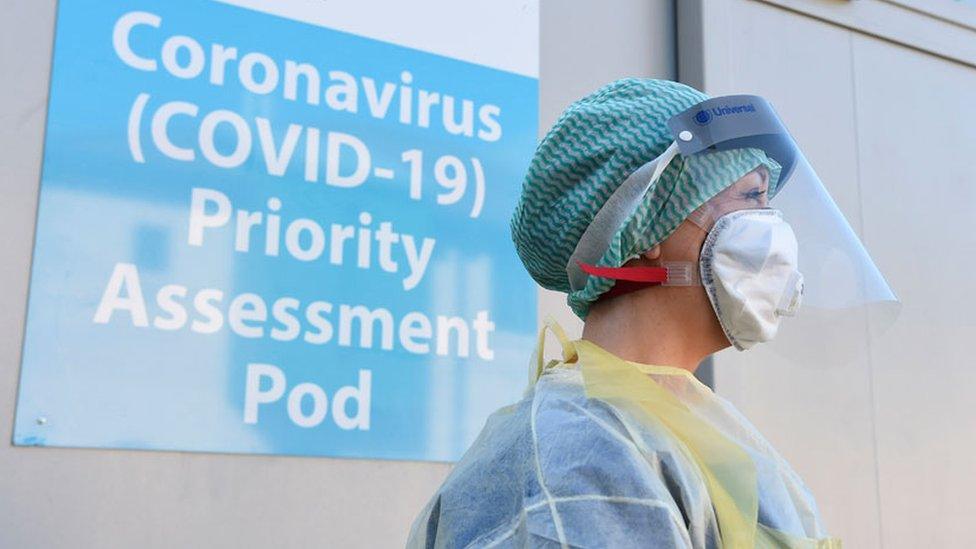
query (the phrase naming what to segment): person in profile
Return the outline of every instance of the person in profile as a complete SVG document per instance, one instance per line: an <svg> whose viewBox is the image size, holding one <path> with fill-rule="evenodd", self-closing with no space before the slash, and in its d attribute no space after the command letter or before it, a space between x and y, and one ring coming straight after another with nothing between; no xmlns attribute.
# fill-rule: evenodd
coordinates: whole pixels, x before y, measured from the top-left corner
<svg viewBox="0 0 976 549"><path fill-rule="evenodd" d="M735 408L694 377L695 368L708 356L731 345L741 351L772 341L803 305L819 306L846 287L845 306L893 295L768 102L757 96L710 97L688 86L671 81L629 78L613 82L570 105L540 143L528 170L510 226L516 249L528 272L541 286L566 293L569 306L585 322L581 339L571 340L551 317L540 332L534 360L535 378L522 401L497 411L413 524L407 547L834 548L841 544L826 531L812 495L791 467ZM562 359L544 361L545 330L550 328L560 342ZM844 258L850 270L821 272L822 254ZM838 284L838 276L850 276L851 285Z"/></svg>

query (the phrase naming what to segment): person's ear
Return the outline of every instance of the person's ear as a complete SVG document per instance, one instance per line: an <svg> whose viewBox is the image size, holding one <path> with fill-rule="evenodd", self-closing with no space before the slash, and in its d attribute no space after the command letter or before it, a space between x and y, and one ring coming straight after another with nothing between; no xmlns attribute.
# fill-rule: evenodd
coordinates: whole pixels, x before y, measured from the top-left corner
<svg viewBox="0 0 976 549"><path fill-rule="evenodd" d="M647 250L642 253L642 257L649 260L656 260L660 259L661 255L661 248L660 244L656 244L651 248Z"/></svg>

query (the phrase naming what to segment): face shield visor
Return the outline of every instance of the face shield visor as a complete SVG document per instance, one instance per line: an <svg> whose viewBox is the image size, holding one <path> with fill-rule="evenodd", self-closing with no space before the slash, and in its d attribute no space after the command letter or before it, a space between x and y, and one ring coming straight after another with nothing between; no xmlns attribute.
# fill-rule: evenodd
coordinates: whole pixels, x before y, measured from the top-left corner
<svg viewBox="0 0 976 549"><path fill-rule="evenodd" d="M567 267L572 288L582 287L590 275L617 279L613 292L651 285L700 285L702 272L695 272L697 265L664 262L663 267L627 267L613 268L596 266L614 233L636 209L642 198L677 154L685 158L706 157L718 151L758 150L769 160L759 169L724 189L687 218L706 232L741 210L778 210L796 238L796 265L802 276L802 299L800 306L779 322L775 337L763 345L776 353L806 365L817 366L845 362L865 350L872 334L879 334L898 316L898 300L855 233L769 103L759 96L737 95L709 99L671 118L668 124L675 141L662 155L635 171L611 196L584 233ZM752 242L738 242L749 247Z"/></svg>

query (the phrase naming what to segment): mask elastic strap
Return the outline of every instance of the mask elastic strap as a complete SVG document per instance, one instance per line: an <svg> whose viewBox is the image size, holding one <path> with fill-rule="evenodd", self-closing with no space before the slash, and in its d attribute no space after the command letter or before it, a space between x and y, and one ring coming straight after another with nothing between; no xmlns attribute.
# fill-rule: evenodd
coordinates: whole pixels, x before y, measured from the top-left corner
<svg viewBox="0 0 976 549"><path fill-rule="evenodd" d="M627 267L602 267L585 264L580 264L580 268L589 275L616 280L615 285L603 294L607 298L628 293L656 285L671 286L691 286L701 284L693 263L685 262L664 262L664 266L660 267L639 266Z"/></svg>
<svg viewBox="0 0 976 549"><path fill-rule="evenodd" d="M673 141L670 146L658 157L635 170L611 195L597 213L581 237L566 267L571 289L576 292L584 287L589 276L605 276L586 269L604 269L595 265L605 254L611 243L614 236L631 216L641 203L649 189L653 187L679 151L677 143ZM667 270L659 268L643 268L647 269L662 269L652 276L659 284L666 281ZM621 280L642 281L634 278L622 278ZM665 279L656 280L662 276L661 270ZM618 276L606 276L611 279ZM633 276L649 276L645 274Z"/></svg>
<svg viewBox="0 0 976 549"><path fill-rule="evenodd" d="M668 268L664 267L644 267L640 266L624 267L603 267L579 263L580 268L589 275L621 281L640 282L654 284L662 284L668 282Z"/></svg>

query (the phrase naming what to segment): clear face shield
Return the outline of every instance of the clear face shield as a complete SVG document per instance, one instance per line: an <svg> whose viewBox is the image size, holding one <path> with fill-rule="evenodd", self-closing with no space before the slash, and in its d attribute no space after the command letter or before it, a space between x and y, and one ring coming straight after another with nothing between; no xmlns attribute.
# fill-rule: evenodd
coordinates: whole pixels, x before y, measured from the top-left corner
<svg viewBox="0 0 976 549"><path fill-rule="evenodd" d="M764 292L750 293L750 284L757 283L745 274L729 282L721 267L724 249L736 249L734 254L747 257L739 263L754 262L755 273L773 271L771 282L788 288L768 308L774 336L763 343L767 348L800 364L815 366L840 363L852 359L865 350L872 334L880 333L896 318L899 308L897 298L772 107L761 96L739 95L711 98L673 117L668 123L675 141L663 155L634 172L613 194L584 233L567 267L573 289L582 287L589 275L618 279L618 285L705 285L721 321L736 312L720 311L718 305L730 293L743 292L744 309L749 309L749 295L764 299ZM675 155L687 158L734 150L761 151L767 161L725 189L687 217L689 221L708 233L699 265L664 262L663 267L635 267L609 268L596 266L611 236L634 210ZM729 338L737 348L746 349L734 337ZM750 216L748 224L736 219Z"/></svg>

